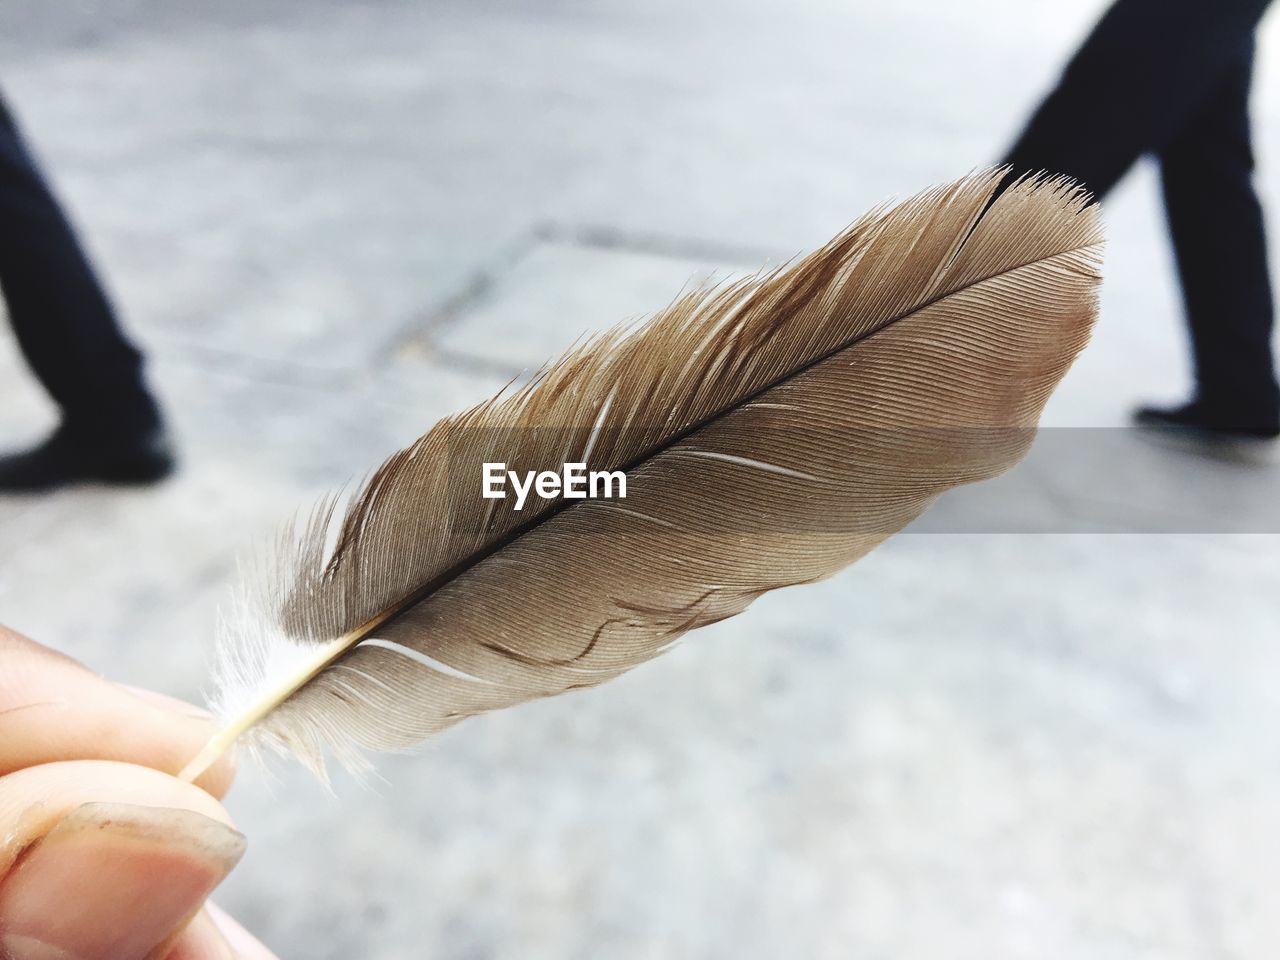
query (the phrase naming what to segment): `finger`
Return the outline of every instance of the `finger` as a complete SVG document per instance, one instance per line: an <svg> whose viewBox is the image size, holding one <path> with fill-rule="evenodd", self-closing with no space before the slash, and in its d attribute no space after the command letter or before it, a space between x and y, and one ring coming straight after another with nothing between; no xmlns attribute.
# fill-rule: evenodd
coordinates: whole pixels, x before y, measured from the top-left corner
<svg viewBox="0 0 1280 960"><path fill-rule="evenodd" d="M40 764L77 759L114 760L146 766L171 774L178 772L199 750L216 728L209 716L196 708L168 698L133 692L100 678L75 661L0 626L0 775ZM234 772L230 760L216 765L196 782L219 798L225 793Z"/></svg>
<svg viewBox="0 0 1280 960"><path fill-rule="evenodd" d="M277 960L276 956L215 904L210 902L184 932L164 960Z"/></svg>
<svg viewBox="0 0 1280 960"><path fill-rule="evenodd" d="M170 947L162 947L156 951L156 956L161 956L166 960L241 960L217 927L207 910L202 910L178 936Z"/></svg>
<svg viewBox="0 0 1280 960"><path fill-rule="evenodd" d="M276 955L214 903L210 902L206 908L213 921L232 947L238 960L277 960Z"/></svg>
<svg viewBox="0 0 1280 960"><path fill-rule="evenodd" d="M13 960L142 960L175 939L243 854L245 843L222 808L207 792L149 768L105 761L69 761L28 768L0 778L0 955Z"/></svg>

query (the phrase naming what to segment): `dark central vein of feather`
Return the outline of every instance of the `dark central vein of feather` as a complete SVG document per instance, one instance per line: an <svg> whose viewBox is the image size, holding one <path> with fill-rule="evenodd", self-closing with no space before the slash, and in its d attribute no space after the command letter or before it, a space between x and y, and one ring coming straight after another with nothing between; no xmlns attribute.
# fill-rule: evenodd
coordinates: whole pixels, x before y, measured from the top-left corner
<svg viewBox="0 0 1280 960"><path fill-rule="evenodd" d="M1028 267L1087 249L1097 244L1084 244L1033 260L1023 262L932 298L887 320L875 328L850 339L762 386L751 393L689 425L615 469L628 472L731 412L750 403L761 395L802 374L815 366L887 329L901 321L948 298ZM352 631L352 643L336 655L330 663L336 662L382 628L392 623L410 608L420 603L445 585L575 504L564 498L430 580L421 587L390 606L383 612ZM824 286L816 283L804 299L791 308L794 312L809 304ZM957 248L952 263L966 244L962 242ZM966 242L976 229L978 220L966 235Z"/></svg>

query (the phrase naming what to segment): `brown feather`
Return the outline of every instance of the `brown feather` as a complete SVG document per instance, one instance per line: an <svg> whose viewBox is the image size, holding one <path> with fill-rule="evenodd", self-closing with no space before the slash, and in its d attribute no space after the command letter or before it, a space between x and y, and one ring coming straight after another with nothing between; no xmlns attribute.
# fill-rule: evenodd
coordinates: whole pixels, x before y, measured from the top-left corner
<svg viewBox="0 0 1280 960"><path fill-rule="evenodd" d="M466 716L605 681L655 656L686 631L735 615L766 591L829 577L915 518L947 487L995 476L1025 454L1044 402L1090 335L1102 238L1095 211L1075 188L1061 181L1017 184L993 199L1000 175L984 172L869 215L817 252L766 275L686 294L636 331L605 333L543 370L530 384L444 420L378 468L344 514L328 502L298 536L288 535L276 579L266 579L224 670L232 723L209 755L250 725L259 740L295 751L318 769L325 745L349 763L366 751L405 748ZM524 507L481 497L482 463L500 461L515 471L559 470L566 461L627 473L626 500L529 500ZM283 678L271 675L280 646L313 657L309 665ZM234 697L264 679L269 693Z"/></svg>

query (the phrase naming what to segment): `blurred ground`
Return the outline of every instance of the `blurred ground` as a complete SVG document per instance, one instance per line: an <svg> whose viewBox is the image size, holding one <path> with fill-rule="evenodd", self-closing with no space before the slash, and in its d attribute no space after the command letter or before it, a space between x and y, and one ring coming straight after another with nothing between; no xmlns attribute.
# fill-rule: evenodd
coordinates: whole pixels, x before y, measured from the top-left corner
<svg viewBox="0 0 1280 960"><path fill-rule="evenodd" d="M1 79L88 237L171 405L187 458L183 476L154 493L78 490L46 499L0 501L0 619L124 681L198 697L214 615L236 553L322 490L359 473L442 414L478 399L582 333L664 304L694 272L738 270L813 247L874 203L951 177L995 158L1100 5L1096 3L649 2L174 3L8 0L0 11ZM275 781L246 768L231 803L251 850L220 898L284 957L323 960L433 958L948 958L1265 960L1280 940L1272 893L1280 880L1280 752L1276 749L1280 542L1275 535L1051 533L904 535L831 583L764 598L749 615L704 631L671 655L605 688L467 722L410 757L381 761L385 781L372 795L343 780L334 798L287 765ZM1187 374L1153 174L1141 169L1107 205L1111 236L1101 331L1049 411L1056 425L1115 426L1135 397L1181 395ZM1262 191L1274 211L1280 176L1280 39L1275 22L1264 40L1257 99ZM37 436L52 416L8 343L0 344L0 436L7 447ZM1201 476L1198 460L1165 451L1166 477ZM1116 490L1115 528L1146 491Z"/></svg>

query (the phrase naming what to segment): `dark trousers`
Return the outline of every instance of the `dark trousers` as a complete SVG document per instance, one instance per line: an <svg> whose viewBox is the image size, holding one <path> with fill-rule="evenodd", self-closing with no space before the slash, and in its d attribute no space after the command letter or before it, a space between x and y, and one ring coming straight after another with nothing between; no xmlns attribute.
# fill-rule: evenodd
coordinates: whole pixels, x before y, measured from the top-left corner
<svg viewBox="0 0 1280 960"><path fill-rule="evenodd" d="M83 434L86 439L111 441L145 432L159 424L157 410L143 382L142 356L121 331L112 309L72 229L25 146L5 103L0 99L0 284L18 344L35 374L62 411L63 426Z"/></svg>
<svg viewBox="0 0 1280 960"><path fill-rule="evenodd" d="M1100 200L1143 153L1153 153L1159 161L1168 222L1174 244L1194 354L1198 401L1216 413L1243 426L1275 426L1280 409L1271 345L1273 303L1267 268L1262 210L1252 184L1253 161L1248 105L1254 55L1254 31L1269 0L1118 0L1108 11L1067 66L1056 89L1043 102L1006 158L1016 175L1043 170L1075 177Z"/></svg>

